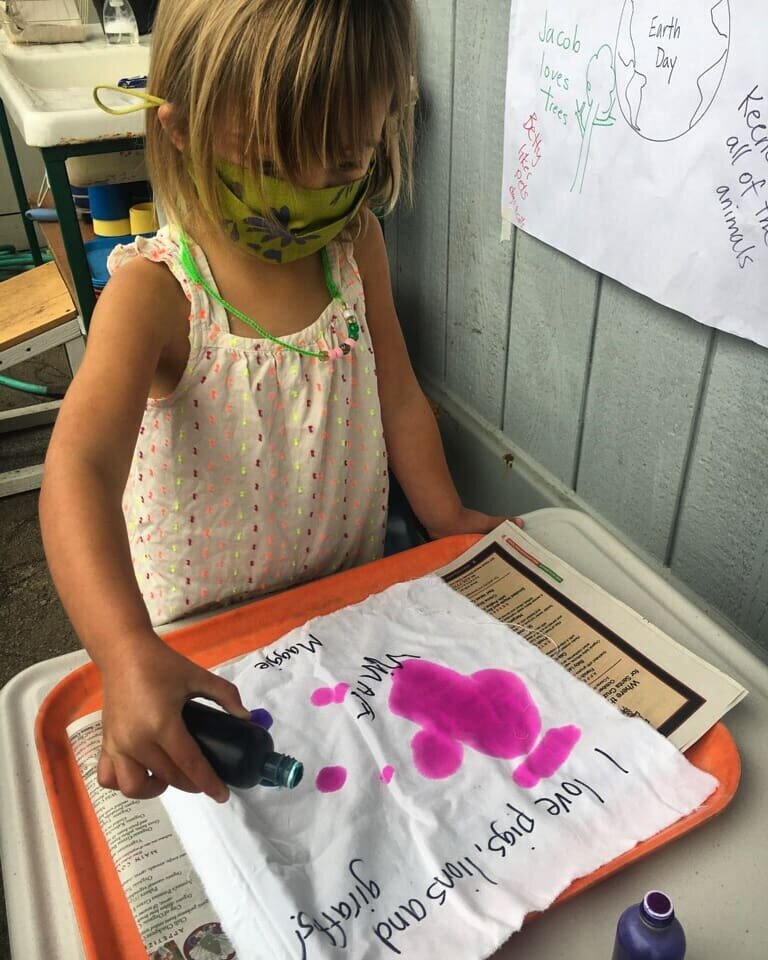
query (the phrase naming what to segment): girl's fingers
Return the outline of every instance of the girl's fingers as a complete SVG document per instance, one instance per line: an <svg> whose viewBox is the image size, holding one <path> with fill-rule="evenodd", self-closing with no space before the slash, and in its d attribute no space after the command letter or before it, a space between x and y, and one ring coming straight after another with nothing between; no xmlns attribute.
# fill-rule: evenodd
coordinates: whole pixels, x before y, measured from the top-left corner
<svg viewBox="0 0 768 960"><path fill-rule="evenodd" d="M161 747L153 746L140 760L137 758L123 757L122 762L113 760L103 749L98 760L97 778L100 785L108 789L120 789L128 796L136 795L142 799L159 795L168 784L186 792L197 793L201 790L175 765ZM134 793L128 793L123 787L123 783ZM122 773L118 777L117 766Z"/></svg>
<svg viewBox="0 0 768 960"><path fill-rule="evenodd" d="M101 787L108 789L118 789L118 783L113 763L109 755L102 749L99 757L97 769L97 780Z"/></svg>
<svg viewBox="0 0 768 960"><path fill-rule="evenodd" d="M187 731L180 716L178 724L174 724L163 739L162 746L170 760L194 787L197 792L202 792L218 802L225 802L229 796L229 792L225 784L221 781L203 755L194 739Z"/></svg>
<svg viewBox="0 0 768 960"><path fill-rule="evenodd" d="M194 678L195 690L192 696L199 696L214 701L230 713L243 719L250 719L250 711L243 706L239 691L236 685L207 671L201 671L201 675Z"/></svg>
<svg viewBox="0 0 768 960"><path fill-rule="evenodd" d="M160 746L154 745L141 760L146 762L146 768L152 772L153 777L157 778L167 784L185 792L198 793L202 791L183 773Z"/></svg>
<svg viewBox="0 0 768 960"><path fill-rule="evenodd" d="M117 787L125 796L135 799L149 799L159 796L167 788L167 783L159 777L151 775L141 764L129 757L121 755L111 758L117 781Z"/></svg>

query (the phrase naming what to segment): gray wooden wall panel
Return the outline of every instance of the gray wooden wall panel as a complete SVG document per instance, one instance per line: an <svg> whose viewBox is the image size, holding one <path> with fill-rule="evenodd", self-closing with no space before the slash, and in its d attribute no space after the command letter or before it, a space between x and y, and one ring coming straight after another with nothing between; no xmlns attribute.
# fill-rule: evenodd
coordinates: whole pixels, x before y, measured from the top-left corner
<svg viewBox="0 0 768 960"><path fill-rule="evenodd" d="M513 253L513 241L500 242L500 213L506 56L508 37L509 4L502 2L479 3L475 0L457 0L455 35L461 40L455 45L454 104L448 271L448 328L445 382L465 401L472 404L489 422L500 427L502 417L508 331L508 315Z"/></svg>
<svg viewBox="0 0 768 960"><path fill-rule="evenodd" d="M723 611L732 620L768 650L768 351L726 334L717 334L712 366L683 501L671 566L676 574Z"/></svg>
<svg viewBox="0 0 768 960"><path fill-rule="evenodd" d="M419 74L420 98L417 110L417 135L414 192L416 207L401 203L397 215L398 253L396 282L398 293L399 316L413 360L431 375L440 379L444 378L446 325L448 224L450 205L452 102L454 0L432 0L419 4Z"/></svg>
<svg viewBox="0 0 768 960"><path fill-rule="evenodd" d="M569 485L573 483L580 435L582 411L589 367L599 275L572 259L522 232L518 232L515 256L503 428L505 434L559 479Z"/></svg>
<svg viewBox="0 0 768 960"><path fill-rule="evenodd" d="M509 4L500 0L416 0L422 27L422 79L426 103L415 207L387 223L388 241L399 310L417 364L462 413L467 424L476 423L476 439L448 444L449 459L468 489L488 490L489 471L515 473L499 450L504 438L542 467L541 474L576 490L582 502L659 560L768 650L768 350L704 327L594 273L560 253L517 231L512 242L500 242L500 197L504 95ZM502 502L508 487L507 474L491 485ZM488 429L497 429L495 445L485 443Z"/></svg>
<svg viewBox="0 0 768 960"><path fill-rule="evenodd" d="M602 285L576 490L581 496L650 553L664 562L677 507L710 331L607 278Z"/></svg>

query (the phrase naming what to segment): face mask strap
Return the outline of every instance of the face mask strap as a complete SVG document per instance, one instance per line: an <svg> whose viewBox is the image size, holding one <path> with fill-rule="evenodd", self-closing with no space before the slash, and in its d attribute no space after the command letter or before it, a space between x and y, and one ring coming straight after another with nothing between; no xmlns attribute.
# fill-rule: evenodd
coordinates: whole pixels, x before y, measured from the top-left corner
<svg viewBox="0 0 768 960"><path fill-rule="evenodd" d="M100 84L93 88L93 98L98 107L103 111L111 115L120 116L144 110L153 109L162 105L166 102L163 98L156 97L141 90L106 84ZM135 104L121 107L115 107L108 105L101 100L99 95L101 90L107 90L119 93L125 96L132 97L139 101Z"/></svg>

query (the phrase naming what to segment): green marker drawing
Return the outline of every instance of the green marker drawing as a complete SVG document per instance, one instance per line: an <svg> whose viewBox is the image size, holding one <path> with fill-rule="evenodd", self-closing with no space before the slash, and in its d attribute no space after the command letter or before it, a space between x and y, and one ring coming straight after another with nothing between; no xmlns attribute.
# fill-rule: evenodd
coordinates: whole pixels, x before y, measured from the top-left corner
<svg viewBox="0 0 768 960"><path fill-rule="evenodd" d="M613 51L609 44L603 44L589 60L586 75L586 99L580 103L577 98L576 114L581 134L581 144L576 172L570 190L581 193L588 160L593 129L597 126L612 126L615 121L613 110L615 99L615 77L613 65Z"/></svg>

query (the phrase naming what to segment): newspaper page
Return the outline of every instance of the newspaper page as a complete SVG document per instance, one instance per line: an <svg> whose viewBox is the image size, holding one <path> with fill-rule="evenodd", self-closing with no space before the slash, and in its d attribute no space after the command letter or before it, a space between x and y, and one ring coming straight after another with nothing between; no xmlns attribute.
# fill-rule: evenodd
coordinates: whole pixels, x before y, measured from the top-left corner
<svg viewBox="0 0 768 960"><path fill-rule="evenodd" d="M497 528L458 558L437 571L449 585L485 611L514 629L629 716L641 716L682 751L692 745L747 693L741 685L676 642L645 619L559 559L510 521Z"/></svg>
<svg viewBox="0 0 768 960"><path fill-rule="evenodd" d="M150 960L179 960L214 957L224 960L234 960L235 953L173 828L160 799L140 800L126 798L120 792L102 788L97 781L97 765L101 742L101 713L97 712L79 719L68 726L67 731L80 771Z"/></svg>

